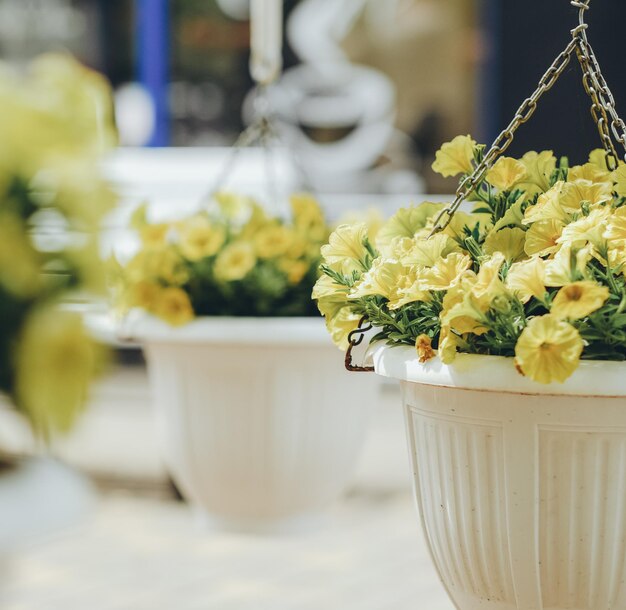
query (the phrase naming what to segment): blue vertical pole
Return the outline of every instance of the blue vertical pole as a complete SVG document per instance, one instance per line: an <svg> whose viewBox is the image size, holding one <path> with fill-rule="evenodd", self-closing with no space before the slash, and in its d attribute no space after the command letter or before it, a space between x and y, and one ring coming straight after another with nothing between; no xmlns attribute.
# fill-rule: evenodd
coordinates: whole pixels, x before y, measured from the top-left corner
<svg viewBox="0 0 626 610"><path fill-rule="evenodd" d="M152 147L167 146L169 142L169 118L168 95L169 67L169 0L135 0L135 25L137 44L137 64L139 81L144 86L151 96L155 110L155 123L152 135L147 145Z"/></svg>

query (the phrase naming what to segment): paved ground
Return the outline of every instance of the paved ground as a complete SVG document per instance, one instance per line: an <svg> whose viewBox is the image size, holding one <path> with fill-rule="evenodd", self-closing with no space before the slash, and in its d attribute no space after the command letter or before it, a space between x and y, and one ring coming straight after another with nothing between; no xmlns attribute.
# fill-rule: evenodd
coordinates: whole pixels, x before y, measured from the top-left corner
<svg viewBox="0 0 626 610"><path fill-rule="evenodd" d="M23 553L13 563L3 608L7 610L403 610L453 610L430 565L409 493L379 493L356 491L336 505L321 518L301 526L299 530L280 535L267 536L218 532L198 523L184 504L112 493L103 497L98 510L84 527Z"/></svg>

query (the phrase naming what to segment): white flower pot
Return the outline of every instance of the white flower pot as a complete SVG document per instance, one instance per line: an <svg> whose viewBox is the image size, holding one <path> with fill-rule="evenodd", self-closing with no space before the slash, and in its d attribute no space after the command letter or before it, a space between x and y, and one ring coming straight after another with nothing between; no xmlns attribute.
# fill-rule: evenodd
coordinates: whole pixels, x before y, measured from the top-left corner
<svg viewBox="0 0 626 610"><path fill-rule="evenodd" d="M144 344L159 423L160 439L166 463L183 494L214 518L239 526L255 526L313 512L336 499L349 483L365 434L371 408L375 404L378 381L370 375L358 379L343 370L343 354L331 343L321 318L202 318L176 330L155 319L144 317L126 329Z"/></svg>
<svg viewBox="0 0 626 610"><path fill-rule="evenodd" d="M460 610L623 610L626 603L626 363L584 362L566 383L541 386L517 374L512 359L488 356L460 355L452 366L443 365L438 359L420 365L412 348L377 347L373 352L377 374L401 380L416 499L434 563L451 598Z"/></svg>

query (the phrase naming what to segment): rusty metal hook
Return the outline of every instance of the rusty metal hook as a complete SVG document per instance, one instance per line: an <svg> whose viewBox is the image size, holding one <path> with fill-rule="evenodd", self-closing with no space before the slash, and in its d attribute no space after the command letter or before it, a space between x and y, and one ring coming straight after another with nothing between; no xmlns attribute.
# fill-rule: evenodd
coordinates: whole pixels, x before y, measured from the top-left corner
<svg viewBox="0 0 626 610"><path fill-rule="evenodd" d="M368 322L366 316L363 316L360 320L357 328L349 333L348 338L349 347L345 355L345 367L348 371L355 372L374 372L374 366L365 366L355 365L352 360L352 352L353 348L361 344L364 338L365 334L373 328L372 324Z"/></svg>

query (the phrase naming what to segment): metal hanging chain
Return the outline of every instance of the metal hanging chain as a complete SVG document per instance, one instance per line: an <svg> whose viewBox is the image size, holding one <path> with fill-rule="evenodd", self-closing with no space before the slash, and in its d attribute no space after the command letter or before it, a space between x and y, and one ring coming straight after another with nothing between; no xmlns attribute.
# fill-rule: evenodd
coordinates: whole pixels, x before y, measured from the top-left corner
<svg viewBox="0 0 626 610"><path fill-rule="evenodd" d="M349 333L348 338L349 347L345 355L345 367L348 371L355 372L374 372L375 370L373 366L363 366L355 365L352 360L352 350L356 347L361 344L364 338L365 334L373 328L372 324L368 322L365 316L360 319L357 328Z"/></svg>
<svg viewBox="0 0 626 610"><path fill-rule="evenodd" d="M611 135L626 148L626 124L617 113L613 96L603 76L598 62L586 36L588 25L585 21L585 13L589 8L590 0L571 0L570 4L579 9L579 25L571 31L572 39L563 52L559 54L541 79L535 92L524 101L505 130L499 135L476 168L462 180L456 192L454 201L443 209L435 219L431 236L442 231L448 226L459 207L476 188L500 155L508 149L518 128L533 116L540 98L554 85L569 63L573 52L575 52L583 70L583 82L585 89L592 99L592 115L598 127L603 146L607 152L607 168L616 167L618 158Z"/></svg>

